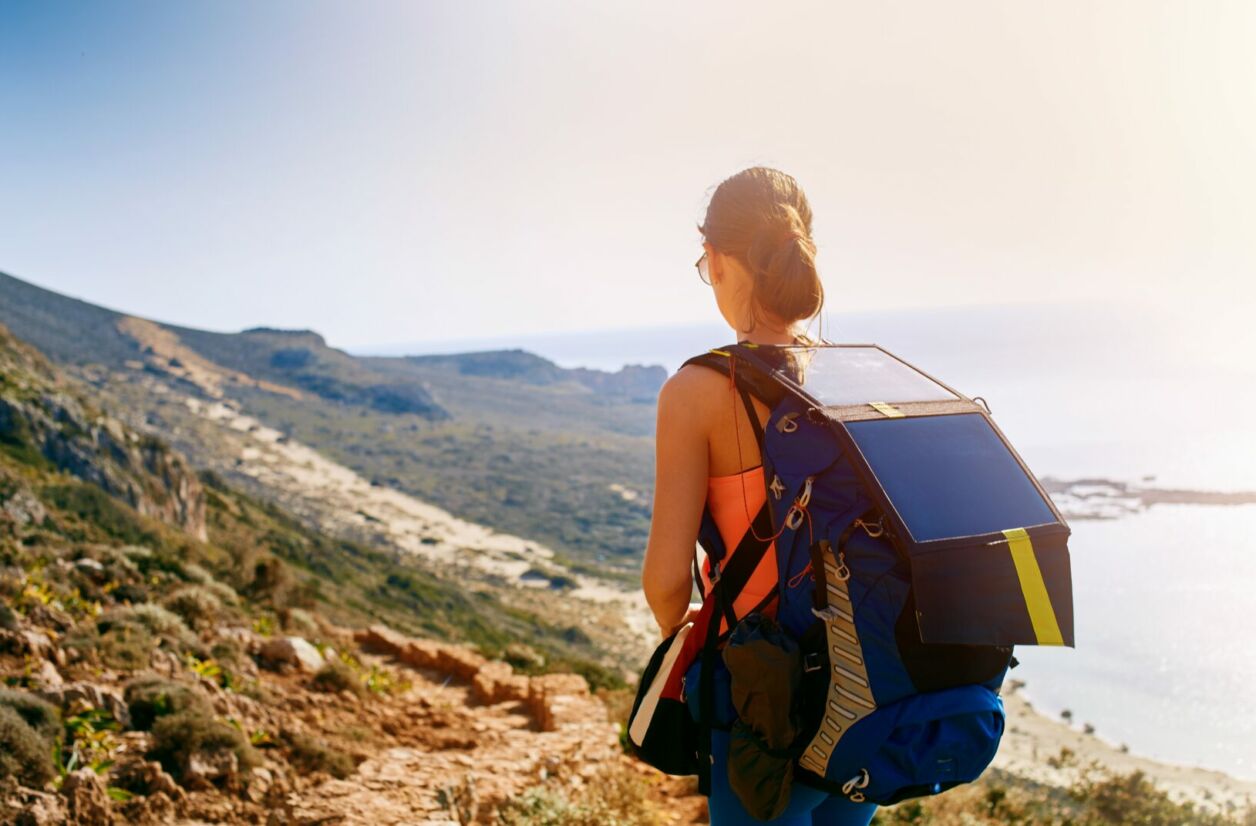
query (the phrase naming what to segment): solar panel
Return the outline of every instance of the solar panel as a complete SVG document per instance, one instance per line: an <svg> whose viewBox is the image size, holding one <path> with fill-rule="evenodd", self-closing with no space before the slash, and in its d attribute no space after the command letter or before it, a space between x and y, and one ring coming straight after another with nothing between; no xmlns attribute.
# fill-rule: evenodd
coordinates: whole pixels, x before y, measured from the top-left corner
<svg viewBox="0 0 1256 826"><path fill-rule="evenodd" d="M878 402L895 403L929 401L955 401L958 396L923 373L875 346L844 345L834 347L790 348L796 379L809 395L824 405L840 406Z"/></svg>
<svg viewBox="0 0 1256 826"><path fill-rule="evenodd" d="M919 542L956 537L973 536L1002 530L1057 522L1055 515L997 433L979 413L876 419L847 422L846 427L915 541Z"/></svg>

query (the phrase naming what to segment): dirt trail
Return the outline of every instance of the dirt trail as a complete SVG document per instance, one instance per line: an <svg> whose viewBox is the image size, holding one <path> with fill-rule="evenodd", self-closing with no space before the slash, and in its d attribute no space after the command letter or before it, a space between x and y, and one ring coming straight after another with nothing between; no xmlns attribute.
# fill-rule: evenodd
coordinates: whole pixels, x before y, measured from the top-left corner
<svg viewBox="0 0 1256 826"><path fill-rule="evenodd" d="M469 649L406 638L378 626L358 635L359 641L412 683L410 689L381 702L329 704L306 718L326 732L369 731L383 735L371 756L347 779L317 778L286 795L285 822L296 824L455 824L492 822L498 807L546 780L570 789L591 781L610 765L645 775L659 798L692 797L670 808L674 823L702 822L703 799L686 795L671 779L660 776L626 757L619 746L616 726L609 721L604 703L590 694L584 678L567 674L528 677L514 674L502 662L487 662Z"/></svg>

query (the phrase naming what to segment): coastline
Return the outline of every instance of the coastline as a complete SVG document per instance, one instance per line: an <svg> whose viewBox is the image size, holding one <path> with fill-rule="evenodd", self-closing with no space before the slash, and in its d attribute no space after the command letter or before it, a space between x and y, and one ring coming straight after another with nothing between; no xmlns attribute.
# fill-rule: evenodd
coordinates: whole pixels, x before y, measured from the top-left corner
<svg viewBox="0 0 1256 826"><path fill-rule="evenodd" d="M1076 781L1088 765L1096 762L1103 769L1120 775L1139 770L1174 800L1194 802L1203 807L1222 812L1242 811L1245 807L1256 807L1256 781L1237 778L1218 770L1171 763L1125 751L1097 735L1052 718L1036 709L1018 681L1008 679L1001 693L1007 717L1007 726L998 752L990 766L1034 781L1057 787L1066 787Z"/></svg>

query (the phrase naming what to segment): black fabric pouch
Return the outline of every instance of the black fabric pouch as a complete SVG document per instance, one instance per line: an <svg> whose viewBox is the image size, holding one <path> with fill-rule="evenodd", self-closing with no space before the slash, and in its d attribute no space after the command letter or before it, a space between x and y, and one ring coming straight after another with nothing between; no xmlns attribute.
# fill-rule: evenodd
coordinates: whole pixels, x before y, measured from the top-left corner
<svg viewBox="0 0 1256 826"><path fill-rule="evenodd" d="M642 760L667 774L678 775L695 775L699 768L697 756L698 727L676 687L685 667L685 640L693 625L687 625L658 646L642 675L629 717L628 738L634 753Z"/></svg>
<svg viewBox="0 0 1256 826"><path fill-rule="evenodd" d="M761 820L770 820L780 815L788 805L793 781L793 770L800 731L795 702L802 678L802 656L798 642L768 617L753 612L737 624L723 652L723 660L730 673L732 700L738 716L732 727L727 771L730 785L748 813Z"/></svg>

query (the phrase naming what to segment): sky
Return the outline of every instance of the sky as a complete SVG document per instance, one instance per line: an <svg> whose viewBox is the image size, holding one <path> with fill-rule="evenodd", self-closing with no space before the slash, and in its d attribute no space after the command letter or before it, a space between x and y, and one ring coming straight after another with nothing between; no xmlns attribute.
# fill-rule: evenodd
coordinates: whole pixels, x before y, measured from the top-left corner
<svg viewBox="0 0 1256 826"><path fill-rule="evenodd" d="M710 292L695 276L699 223L713 186L748 165L773 165L797 177L811 201L828 313L1099 299L1153 305L1180 313L1220 346L1237 341L1256 359L1249 315L1256 303L1256 4L1241 2L781 2L231 2L0 2L0 270L55 290L147 317L220 331L260 325L317 329L338 346L360 348L410 341L518 336L718 321Z"/></svg>

